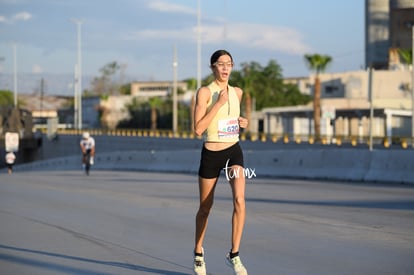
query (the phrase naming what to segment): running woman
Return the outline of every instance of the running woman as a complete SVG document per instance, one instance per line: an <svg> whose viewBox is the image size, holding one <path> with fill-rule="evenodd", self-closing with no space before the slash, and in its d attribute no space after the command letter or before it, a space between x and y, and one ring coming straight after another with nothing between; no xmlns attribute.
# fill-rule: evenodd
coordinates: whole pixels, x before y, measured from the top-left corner
<svg viewBox="0 0 414 275"><path fill-rule="evenodd" d="M233 200L232 231L231 249L226 256L226 262L233 270L235 275L247 275L247 272L239 257L239 249L245 222L245 182L243 153L239 144L239 128L247 128L248 120L240 116L240 105L243 92L240 88L230 86L228 82L234 64L231 54L225 50L218 50L211 55L210 62L210 67L215 78L208 86L202 87L197 91L194 114L194 131L199 136L204 135L204 139L198 175L199 187L199 208L196 216L194 262L194 275L206 275L206 265L204 259L203 241L205 237L208 221L208 216L213 205L215 188L221 171L226 167L231 168L225 170L229 179Z"/></svg>

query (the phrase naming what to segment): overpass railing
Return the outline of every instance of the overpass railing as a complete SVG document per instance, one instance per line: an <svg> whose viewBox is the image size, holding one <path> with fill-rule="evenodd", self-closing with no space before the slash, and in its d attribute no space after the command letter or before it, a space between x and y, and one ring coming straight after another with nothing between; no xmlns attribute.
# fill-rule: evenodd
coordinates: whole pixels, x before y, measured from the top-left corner
<svg viewBox="0 0 414 275"><path fill-rule="evenodd" d="M322 135L318 141L315 136L302 135L276 134L254 133L242 132L240 136L241 141L264 142L268 142L290 144L297 144L306 143L311 144L334 145L339 147L345 145L354 147L363 145L364 146L370 146L370 138L367 136L326 136ZM202 139L189 131L180 131L174 132L170 130L131 129L116 129L112 130L106 129L59 129L57 132L58 135L80 135L85 131L89 131L91 135L98 136L102 135L111 136L125 136L173 138L196 139ZM377 136L372 138L373 145L388 148L398 146L404 149L410 148L410 144L414 148L414 140L410 137L385 137Z"/></svg>

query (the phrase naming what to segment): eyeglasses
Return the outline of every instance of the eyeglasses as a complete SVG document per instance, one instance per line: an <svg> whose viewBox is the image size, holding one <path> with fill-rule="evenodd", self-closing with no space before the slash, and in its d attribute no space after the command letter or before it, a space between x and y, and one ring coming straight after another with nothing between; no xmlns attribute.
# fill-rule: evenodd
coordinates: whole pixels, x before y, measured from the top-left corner
<svg viewBox="0 0 414 275"><path fill-rule="evenodd" d="M221 62L216 62L212 65L214 65L220 68L228 67L232 68L230 67L233 67L233 62L225 62L227 63Z"/></svg>

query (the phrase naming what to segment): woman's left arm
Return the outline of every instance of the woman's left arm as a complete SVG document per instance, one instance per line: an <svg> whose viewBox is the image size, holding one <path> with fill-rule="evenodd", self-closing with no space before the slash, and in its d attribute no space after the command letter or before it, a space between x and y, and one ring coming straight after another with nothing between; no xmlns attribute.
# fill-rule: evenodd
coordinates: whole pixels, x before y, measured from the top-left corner
<svg viewBox="0 0 414 275"><path fill-rule="evenodd" d="M242 128L247 128L248 124L248 119L241 116L238 119L239 122L239 126ZM235 87L234 86L237 95L239 99L240 105L242 101L242 98L243 92L241 88Z"/></svg>

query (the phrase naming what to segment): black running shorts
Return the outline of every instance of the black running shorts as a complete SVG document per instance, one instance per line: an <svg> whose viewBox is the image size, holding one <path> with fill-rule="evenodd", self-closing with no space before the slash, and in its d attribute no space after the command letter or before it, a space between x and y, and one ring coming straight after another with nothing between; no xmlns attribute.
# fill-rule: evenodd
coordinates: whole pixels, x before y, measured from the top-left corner
<svg viewBox="0 0 414 275"><path fill-rule="evenodd" d="M210 179L219 177L221 171L225 168L227 162L227 167L238 165L244 168L244 163L243 154L239 142L226 149L219 151L211 151L206 149L204 145L202 149L201 156L200 165L198 175L203 178Z"/></svg>

